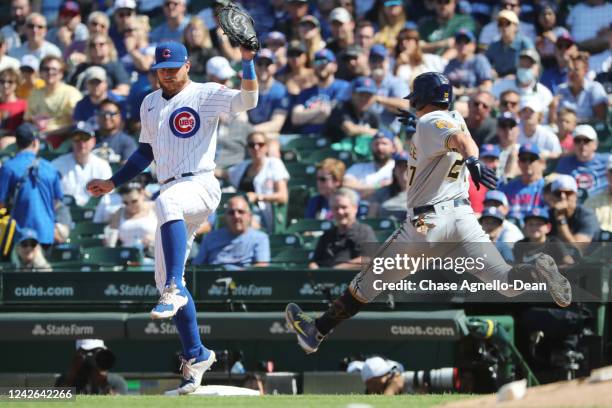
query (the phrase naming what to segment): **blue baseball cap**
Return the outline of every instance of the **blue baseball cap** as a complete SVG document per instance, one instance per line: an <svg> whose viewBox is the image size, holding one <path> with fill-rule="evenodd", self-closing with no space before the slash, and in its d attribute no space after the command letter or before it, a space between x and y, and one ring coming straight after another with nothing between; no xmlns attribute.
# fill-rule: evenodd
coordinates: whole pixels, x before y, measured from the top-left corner
<svg viewBox="0 0 612 408"><path fill-rule="evenodd" d="M409 30L414 31L418 30L418 25L413 21L407 21L404 25L403 30Z"/></svg>
<svg viewBox="0 0 612 408"><path fill-rule="evenodd" d="M493 218L498 220L501 222L503 222L505 218L504 216L498 208L494 207L487 207L482 211L480 219L482 219L486 217Z"/></svg>
<svg viewBox="0 0 612 408"><path fill-rule="evenodd" d="M383 127L378 130L378 131L374 136L372 140L375 140L381 138L385 138L393 142L395 138L395 134L390 130L387 128Z"/></svg>
<svg viewBox="0 0 612 408"><path fill-rule="evenodd" d="M497 201L501 203L503 205L507 207L509 204L506 195L502 191L496 190L490 190L486 192L483 202L492 201Z"/></svg>
<svg viewBox="0 0 612 408"><path fill-rule="evenodd" d="M534 155L538 157L538 159L541 158L540 154L541 154L540 150L537 145L531 143L527 143L527 144L522 145L519 150L519 156L526 154L529 154Z"/></svg>
<svg viewBox="0 0 612 408"><path fill-rule="evenodd" d="M400 151L402 152L397 152L393 153L392 158L396 163L399 162L407 162L408 160L408 153L405 151Z"/></svg>
<svg viewBox="0 0 612 408"><path fill-rule="evenodd" d="M375 83L373 79L365 76L361 76L353 80L352 84L353 92L360 93L364 93L377 94L377 89Z"/></svg>
<svg viewBox="0 0 612 408"><path fill-rule="evenodd" d="M16 142L21 146L32 143L35 140L40 138L40 134L38 129L35 125L25 122L18 126L15 132Z"/></svg>
<svg viewBox="0 0 612 408"><path fill-rule="evenodd" d="M264 48L259 51L257 55L257 60L266 59L270 60L273 63L275 63L276 57L275 59L275 54L269 49L268 48Z"/></svg>
<svg viewBox="0 0 612 408"><path fill-rule="evenodd" d="M95 129L87 122L83 121L79 121L71 128L70 132L70 136L82 135L86 135L90 138L95 137Z"/></svg>
<svg viewBox="0 0 612 408"><path fill-rule="evenodd" d="M319 62L323 62L327 63L332 62L336 62L336 58L334 54L331 50L325 48L318 51L314 54L314 57L315 65Z"/></svg>
<svg viewBox="0 0 612 408"><path fill-rule="evenodd" d="M526 220L530 218L539 218L543 219L547 222L551 221L550 220L550 216L548 210L545 208L541 208L535 207L526 213L523 218L525 222Z"/></svg>
<svg viewBox="0 0 612 408"><path fill-rule="evenodd" d="M475 36L474 35L470 30L464 29L459 29L455 34L455 40L457 40L462 37L468 39L470 43L471 42L475 42L476 40Z"/></svg>
<svg viewBox="0 0 612 408"><path fill-rule="evenodd" d="M380 44L376 44L371 47L369 57L370 60L377 57L381 59L382 59L386 58L388 54L388 50L387 49L384 45Z"/></svg>
<svg viewBox="0 0 612 408"><path fill-rule="evenodd" d="M398 6L402 6L402 1L400 0L386 0L388 1L384 1L384 3L383 3L385 7Z"/></svg>
<svg viewBox="0 0 612 408"><path fill-rule="evenodd" d="M150 69L155 70L165 68L181 68L188 60L188 54L187 50L183 44L172 41L159 43L155 50L155 63Z"/></svg>
<svg viewBox="0 0 612 408"><path fill-rule="evenodd" d="M480 158L489 157L499 158L500 154L500 150L498 146L493 144L485 144L481 146L480 151Z"/></svg>
<svg viewBox="0 0 612 408"><path fill-rule="evenodd" d="M38 242L39 242L38 235L36 231L36 230L28 228L23 228L20 230L20 234L18 243L20 243L27 240L34 240Z"/></svg>

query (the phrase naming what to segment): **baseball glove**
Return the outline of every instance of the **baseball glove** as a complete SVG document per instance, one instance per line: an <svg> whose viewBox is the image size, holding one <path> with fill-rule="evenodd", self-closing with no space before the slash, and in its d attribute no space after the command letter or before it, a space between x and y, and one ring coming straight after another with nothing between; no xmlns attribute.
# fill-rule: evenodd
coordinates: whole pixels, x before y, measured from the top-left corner
<svg viewBox="0 0 612 408"><path fill-rule="evenodd" d="M245 48L256 52L261 48L257 38L252 17L242 9L233 3L229 2L226 6L221 7L216 14L219 24L232 43L241 45Z"/></svg>

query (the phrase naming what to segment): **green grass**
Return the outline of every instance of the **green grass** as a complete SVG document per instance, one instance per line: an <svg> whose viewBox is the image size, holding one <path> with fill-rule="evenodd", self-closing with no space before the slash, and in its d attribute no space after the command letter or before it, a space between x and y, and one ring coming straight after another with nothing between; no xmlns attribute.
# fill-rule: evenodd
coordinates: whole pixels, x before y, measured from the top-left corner
<svg viewBox="0 0 612 408"><path fill-rule="evenodd" d="M2 407L24 408L28 407L37 408L47 407L54 408L64 407L71 408L142 408L166 407L171 408L193 407L207 408L343 408L350 404L366 404L374 408L418 408L433 407L441 403L471 397L468 395L417 395L395 396L343 395L308 395L288 396L284 395L259 397L213 397L191 396L174 397L154 396L118 396L114 397L98 396L78 396L76 402L35 402L1 403Z"/></svg>

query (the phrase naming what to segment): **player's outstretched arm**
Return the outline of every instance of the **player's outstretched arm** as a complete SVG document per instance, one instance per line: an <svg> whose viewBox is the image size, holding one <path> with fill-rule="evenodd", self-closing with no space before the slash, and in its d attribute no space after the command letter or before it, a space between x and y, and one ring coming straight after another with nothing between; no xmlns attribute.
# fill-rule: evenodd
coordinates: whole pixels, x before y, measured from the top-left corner
<svg viewBox="0 0 612 408"><path fill-rule="evenodd" d="M477 190L480 190L480 185L482 184L487 188L492 190L496 189L497 183L497 178L492 170L489 169L482 163L478 160L479 155L479 151L478 147L470 135L462 132L458 132L450 136L448 143L448 147L457 151L461 154L464 159Z"/></svg>

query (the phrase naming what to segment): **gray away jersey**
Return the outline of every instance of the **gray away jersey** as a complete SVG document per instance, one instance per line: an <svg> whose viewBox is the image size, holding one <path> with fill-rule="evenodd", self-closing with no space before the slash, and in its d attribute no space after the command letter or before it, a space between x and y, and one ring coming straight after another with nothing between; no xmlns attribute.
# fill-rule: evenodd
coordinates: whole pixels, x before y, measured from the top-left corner
<svg viewBox="0 0 612 408"><path fill-rule="evenodd" d="M407 207L412 208L427 205L431 205L454 199L468 198L468 172L460 154L448 148L448 141L453 134L460 132L470 134L463 118L457 111L435 111L422 116L417 123L416 131L410 143L407 173L408 186L407 191Z"/></svg>

